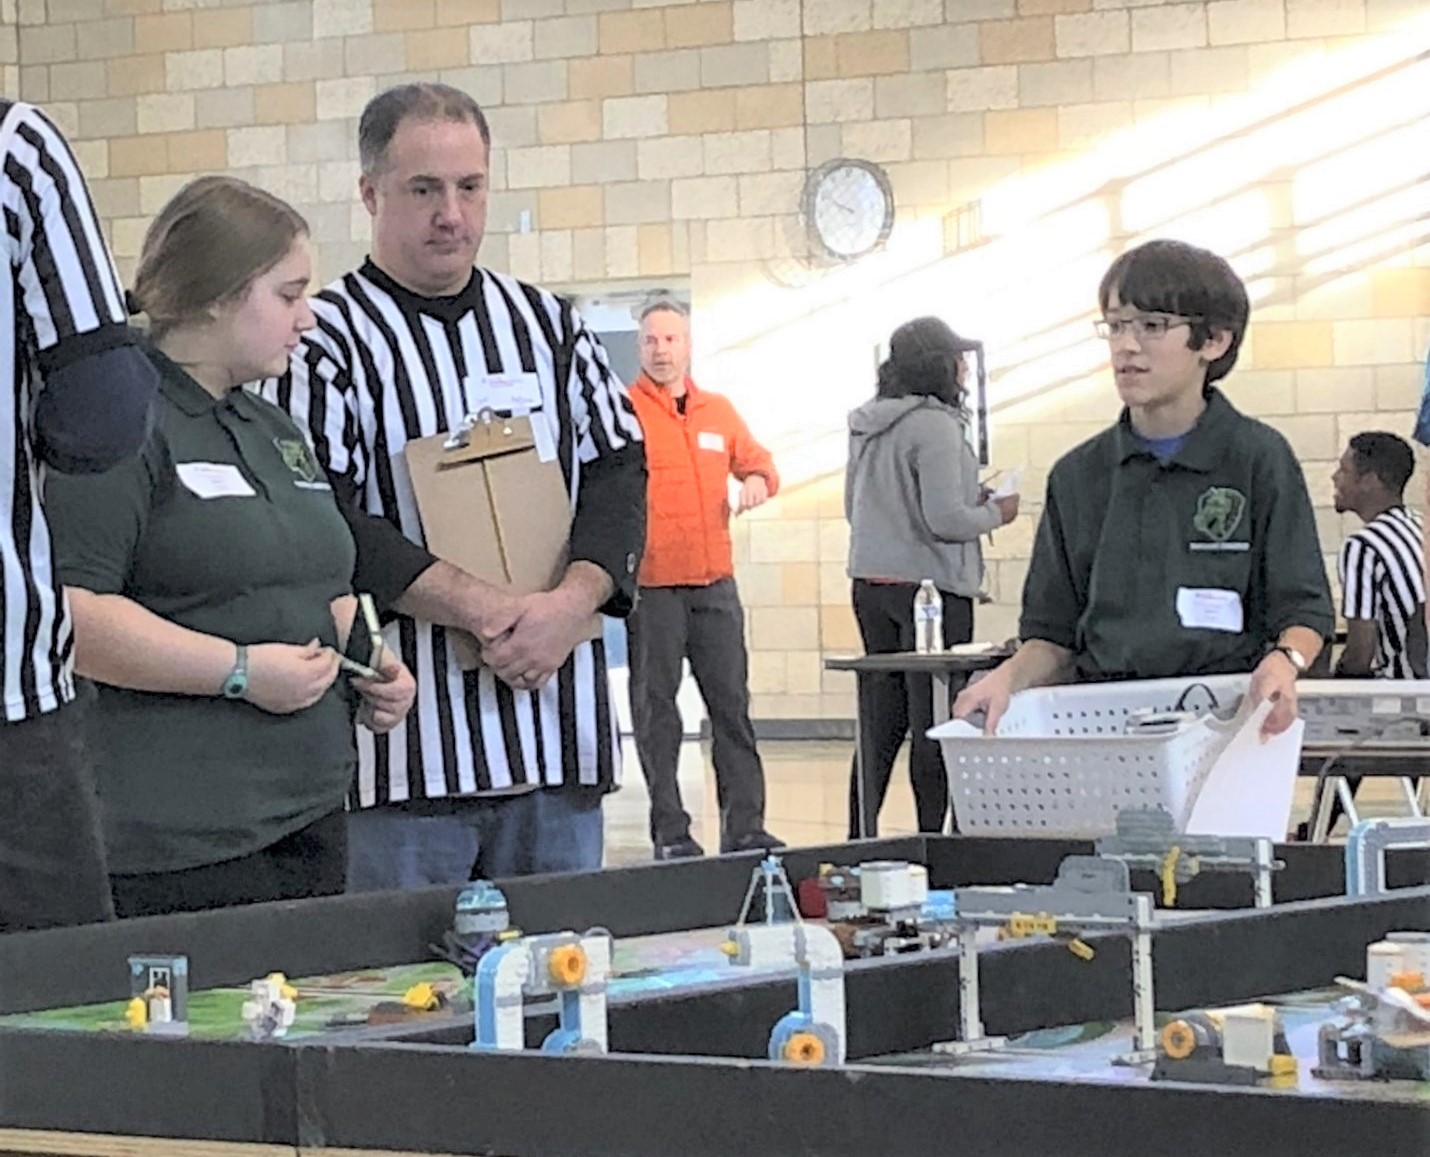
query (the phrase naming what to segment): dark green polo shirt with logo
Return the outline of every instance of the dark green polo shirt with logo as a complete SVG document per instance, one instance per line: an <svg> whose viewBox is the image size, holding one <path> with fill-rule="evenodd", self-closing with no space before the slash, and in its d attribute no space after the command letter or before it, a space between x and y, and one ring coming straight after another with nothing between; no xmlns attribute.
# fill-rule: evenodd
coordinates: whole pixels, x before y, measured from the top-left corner
<svg viewBox="0 0 1430 1157"><path fill-rule="evenodd" d="M162 377L155 433L140 456L102 475L48 477L46 499L62 583L102 594L121 594L172 623L241 644L337 642L330 601L351 591L355 549L350 532L307 444L286 413L240 389L217 401L172 362L152 351ZM249 855L343 806L355 763L351 715L338 684L315 705L294 715L272 715L245 701L199 696L142 693L100 685L91 742L103 804L111 870L123 874L177 870Z"/></svg>
<svg viewBox="0 0 1430 1157"><path fill-rule="evenodd" d="M1331 597L1305 478L1286 440L1267 425L1242 415L1214 388L1204 413L1182 447L1164 464L1134 436L1126 411L1116 425L1068 453L1053 468L1024 591L1020 637L1046 640L1075 652L1079 677L1086 679L1136 679L1251 671L1287 626L1304 626L1329 637L1335 625Z"/></svg>

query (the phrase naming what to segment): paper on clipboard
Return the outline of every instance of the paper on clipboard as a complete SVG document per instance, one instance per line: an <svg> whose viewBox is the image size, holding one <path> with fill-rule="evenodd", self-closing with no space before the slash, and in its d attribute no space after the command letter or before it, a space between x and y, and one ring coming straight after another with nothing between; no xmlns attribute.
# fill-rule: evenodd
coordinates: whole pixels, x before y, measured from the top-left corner
<svg viewBox="0 0 1430 1157"><path fill-rule="evenodd" d="M407 442L404 453L428 549L440 558L493 585L521 595L551 590L562 580L568 561L572 511L563 473L554 453L548 459L542 452L539 430L547 425L542 414L496 417L489 412L453 435L440 434ZM450 632L463 670L481 665L475 641L457 632ZM598 638L601 633L600 615L592 615L582 639Z"/></svg>
<svg viewBox="0 0 1430 1157"><path fill-rule="evenodd" d="M1243 708L1231 723L1237 731L1214 764L1192 805L1185 830L1189 833L1233 837L1263 837L1278 841L1286 840L1305 727L1304 720L1298 718L1288 730L1263 742L1259 732L1273 705L1266 701L1252 709Z"/></svg>

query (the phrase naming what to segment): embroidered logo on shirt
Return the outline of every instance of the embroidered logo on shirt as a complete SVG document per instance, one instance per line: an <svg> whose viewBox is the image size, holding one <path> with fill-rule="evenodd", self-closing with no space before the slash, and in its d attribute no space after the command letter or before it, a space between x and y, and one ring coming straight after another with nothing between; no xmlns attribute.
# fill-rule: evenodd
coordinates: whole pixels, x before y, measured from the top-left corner
<svg viewBox="0 0 1430 1157"><path fill-rule="evenodd" d="M321 468L312 449L305 440L273 438L273 441L287 467L296 475L295 486L305 489L332 489L326 481L322 479Z"/></svg>
<svg viewBox="0 0 1430 1157"><path fill-rule="evenodd" d="M1249 549L1249 542L1227 542L1240 525L1246 510L1247 501L1244 493L1229 487L1210 487L1199 497L1196 511L1193 517L1193 526L1208 541L1189 544L1192 550L1209 550L1244 551Z"/></svg>

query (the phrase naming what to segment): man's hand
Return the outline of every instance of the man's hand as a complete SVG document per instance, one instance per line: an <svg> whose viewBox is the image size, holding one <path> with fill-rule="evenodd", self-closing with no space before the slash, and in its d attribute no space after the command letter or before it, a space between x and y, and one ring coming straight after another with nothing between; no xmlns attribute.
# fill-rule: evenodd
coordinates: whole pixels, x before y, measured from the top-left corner
<svg viewBox="0 0 1430 1157"><path fill-rule="evenodd" d="M1006 712L1011 698L1011 680L1006 663L990 672L974 674L969 683L957 697L951 711L952 718L963 719L980 712L984 715L983 730L985 735L991 736L995 734L1000 720Z"/></svg>
<svg viewBox="0 0 1430 1157"><path fill-rule="evenodd" d="M363 698L357 718L374 733L383 734L393 729L408 713L414 700L416 691L415 681L409 670L391 650L386 650L379 671L382 678L378 680L354 679L353 686Z"/></svg>
<svg viewBox="0 0 1430 1157"><path fill-rule="evenodd" d="M483 649L497 643L511 632L523 612L523 601L521 597L483 583L484 588L482 601L466 617L463 626L476 640Z"/></svg>
<svg viewBox="0 0 1430 1157"><path fill-rule="evenodd" d="M768 483L762 475L752 474L744 480L740 492L736 511L737 515L753 509L765 503L769 498Z"/></svg>
<svg viewBox="0 0 1430 1157"><path fill-rule="evenodd" d="M497 676L517 690L538 690L563 665L579 641L591 610L572 591L559 589L549 592L541 592L515 598L519 613L510 629L491 643L482 645L482 660Z"/></svg>
<svg viewBox="0 0 1430 1157"><path fill-rule="evenodd" d="M1298 699L1296 685L1298 673L1290 658L1280 651L1273 651L1266 655L1253 671L1248 692L1253 707L1269 701L1273 707L1263 723L1261 734L1263 740L1269 739L1287 730L1298 717Z"/></svg>

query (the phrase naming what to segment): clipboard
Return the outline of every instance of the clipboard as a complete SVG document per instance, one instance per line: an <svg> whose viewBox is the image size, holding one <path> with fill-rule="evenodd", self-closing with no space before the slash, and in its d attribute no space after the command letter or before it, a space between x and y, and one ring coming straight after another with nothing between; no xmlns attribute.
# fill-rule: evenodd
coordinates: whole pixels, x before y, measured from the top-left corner
<svg viewBox="0 0 1430 1157"><path fill-rule="evenodd" d="M503 417L487 409L464 421L451 432L407 442L404 452L428 550L489 584L521 595L549 591L561 582L568 564L572 511L563 473L556 458L544 453L529 415ZM481 665L476 641L460 632L451 632L460 667L467 671ZM601 616L593 614L580 639L593 639L602 636Z"/></svg>

